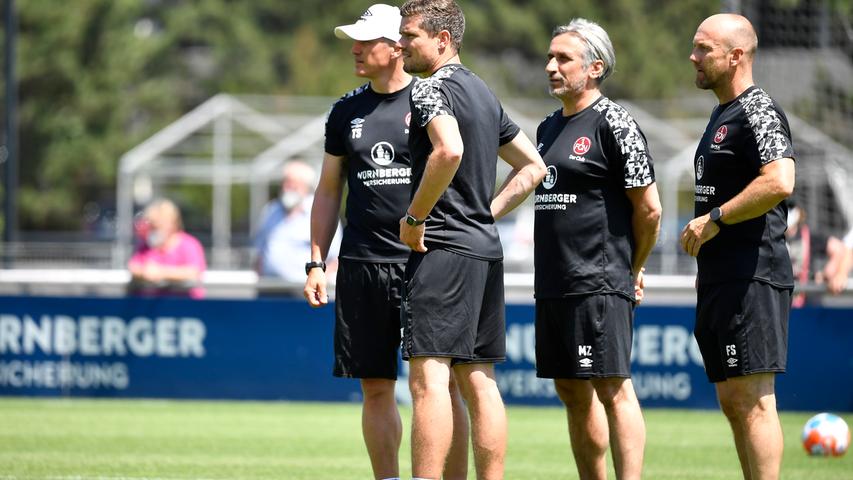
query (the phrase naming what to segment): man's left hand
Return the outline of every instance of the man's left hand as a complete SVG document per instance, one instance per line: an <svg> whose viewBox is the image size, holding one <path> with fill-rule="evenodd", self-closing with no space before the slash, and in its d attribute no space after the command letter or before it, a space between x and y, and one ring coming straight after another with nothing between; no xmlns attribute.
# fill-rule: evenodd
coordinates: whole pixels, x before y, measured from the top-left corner
<svg viewBox="0 0 853 480"><path fill-rule="evenodd" d="M400 221L400 240L414 251L423 253L427 251L424 241L425 224L413 226L408 224L404 216Z"/></svg>

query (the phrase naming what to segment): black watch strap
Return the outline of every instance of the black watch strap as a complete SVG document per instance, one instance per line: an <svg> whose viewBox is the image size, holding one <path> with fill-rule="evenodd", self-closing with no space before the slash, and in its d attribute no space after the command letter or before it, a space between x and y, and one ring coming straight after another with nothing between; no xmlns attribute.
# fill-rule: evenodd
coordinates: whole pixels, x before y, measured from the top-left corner
<svg viewBox="0 0 853 480"><path fill-rule="evenodd" d="M320 262L310 261L312 262L307 262L305 265L305 269L306 275L310 273L310 271L314 268L319 268L323 271L325 272L326 270L326 266L325 262Z"/></svg>
<svg viewBox="0 0 853 480"><path fill-rule="evenodd" d="M407 213L405 219L406 223L411 226L418 226L424 224L426 220L427 219L419 220L411 214Z"/></svg>

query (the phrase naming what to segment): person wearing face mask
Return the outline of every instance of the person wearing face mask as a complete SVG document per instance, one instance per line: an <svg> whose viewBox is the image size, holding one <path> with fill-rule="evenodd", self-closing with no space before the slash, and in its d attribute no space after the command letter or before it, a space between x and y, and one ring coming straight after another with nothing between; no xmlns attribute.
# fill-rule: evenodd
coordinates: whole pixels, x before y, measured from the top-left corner
<svg viewBox="0 0 853 480"><path fill-rule="evenodd" d="M310 256L310 215L316 174L313 167L302 161L290 161L283 167L280 193L278 197L267 204L262 213L258 229L254 237L254 244L256 255L255 269L260 276L280 278L288 282L302 283L305 277L304 266L304 259ZM336 242L333 242L330 258L335 259Z"/></svg>
<svg viewBox="0 0 853 480"><path fill-rule="evenodd" d="M174 203L164 198L153 202L144 210L141 220L136 227L141 240L127 266L132 276L131 293L148 296L187 296L198 299L204 298L204 290L200 284L206 265L203 248L197 239L184 231L180 211Z"/></svg>

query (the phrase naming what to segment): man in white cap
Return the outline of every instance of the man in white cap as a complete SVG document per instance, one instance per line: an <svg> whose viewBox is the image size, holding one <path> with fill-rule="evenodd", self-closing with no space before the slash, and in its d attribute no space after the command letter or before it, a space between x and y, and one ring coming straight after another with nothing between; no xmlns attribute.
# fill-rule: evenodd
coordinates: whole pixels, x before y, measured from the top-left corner
<svg viewBox="0 0 853 480"><path fill-rule="evenodd" d="M335 376L360 379L364 398L362 422L363 434L376 480L399 478L398 458L402 429L395 398L400 332L400 297L405 267L410 251L398 238L399 220L405 213L412 191L408 140L410 113L409 98L414 82L412 76L404 72L399 30L401 19L398 7L381 4L371 6L356 23L335 28L335 36L351 40L356 76L368 79L368 83L346 94L334 104L327 119L323 167L314 198L311 219L311 259L306 265L307 279L303 293L311 306L320 307L328 303L327 284L324 262L337 225L344 181L348 187L346 222L340 249L336 285ZM453 401L454 423L453 448L444 469L444 479L463 479L467 477L467 416L462 398L454 382L450 384L450 394Z"/></svg>

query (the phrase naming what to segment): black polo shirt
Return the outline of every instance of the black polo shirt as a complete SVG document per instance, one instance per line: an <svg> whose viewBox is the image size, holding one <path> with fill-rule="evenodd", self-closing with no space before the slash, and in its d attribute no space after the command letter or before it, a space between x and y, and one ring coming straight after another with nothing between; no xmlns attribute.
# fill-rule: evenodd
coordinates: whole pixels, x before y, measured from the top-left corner
<svg viewBox="0 0 853 480"><path fill-rule="evenodd" d="M694 157L695 177L695 216L700 216L721 205L739 193L758 176L761 168L768 163L783 158L794 158L794 153L788 121L783 111L769 95L753 85L732 101L715 107ZM787 225L787 206L781 202L759 217L722 228L719 234L702 246L697 257L699 284L708 284L747 279L759 280L782 288L793 288L792 268L784 236Z"/></svg>
<svg viewBox="0 0 853 480"><path fill-rule="evenodd" d="M368 83L345 95L332 106L326 125L325 150L328 154L345 157L348 191L346 203L346 220L339 256L351 260L378 262L406 262L410 249L399 240L399 221L405 214L411 191L411 163L408 145L409 124L410 120L409 97L414 81L405 88L390 94L376 93Z"/></svg>
<svg viewBox="0 0 853 480"><path fill-rule="evenodd" d="M421 181L432 146L426 127L431 120L440 115L450 115L456 119L464 146L464 151L460 165L450 184L428 216L425 227L425 245L429 248L440 248L471 257L489 260L500 260L503 256L498 232L489 206L495 190L496 168L499 147L513 140L519 131L519 127L509 119L495 95L481 79L461 64L450 64L442 67L431 76L418 81L412 90L411 101L412 120L409 144L412 155L412 168L413 194Z"/></svg>
<svg viewBox="0 0 853 480"><path fill-rule="evenodd" d="M537 299L555 298L596 293L616 293L634 301L632 262L634 243L632 223L633 207L624 190L651 185L655 181L653 164L644 135L634 120L624 108L603 96L583 110L566 118L559 109L547 117L537 129L537 147L547 167L547 175L535 191L535 254L535 294Z"/></svg>

